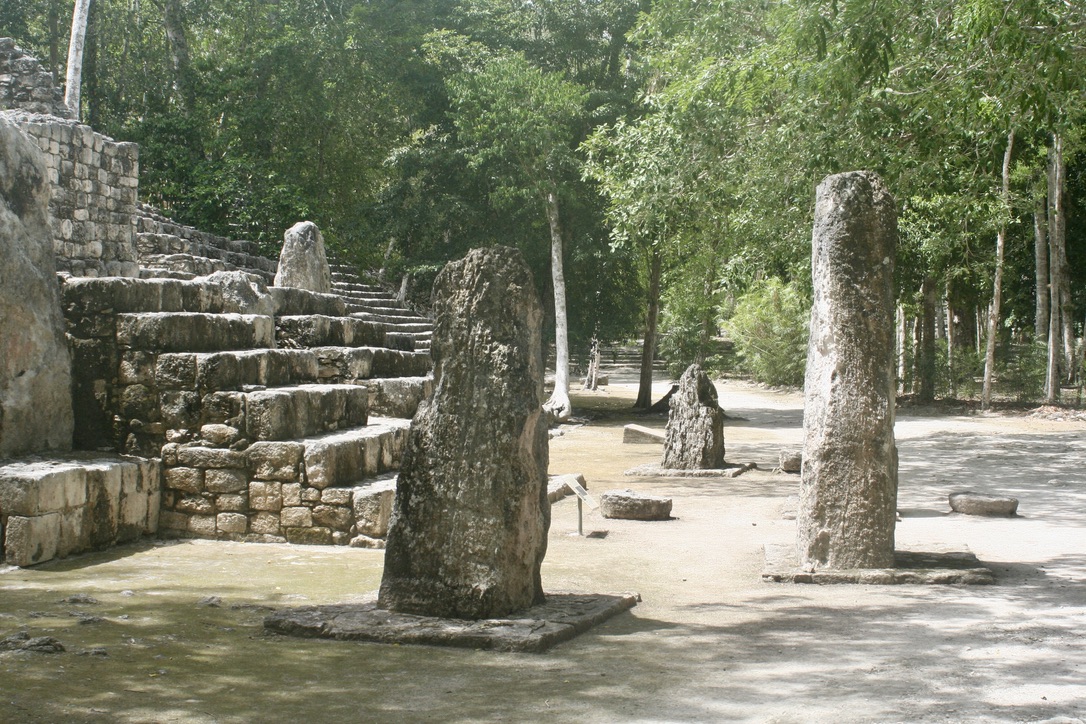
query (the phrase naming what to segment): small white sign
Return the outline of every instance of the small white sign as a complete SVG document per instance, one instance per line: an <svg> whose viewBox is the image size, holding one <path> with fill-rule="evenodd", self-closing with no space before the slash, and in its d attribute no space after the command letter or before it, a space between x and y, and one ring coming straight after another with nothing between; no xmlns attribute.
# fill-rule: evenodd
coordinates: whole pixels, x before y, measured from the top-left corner
<svg viewBox="0 0 1086 724"><path fill-rule="evenodd" d="M592 498L584 487L573 478L569 478L566 483L576 496L587 504L592 509L597 509L599 506L597 502Z"/></svg>

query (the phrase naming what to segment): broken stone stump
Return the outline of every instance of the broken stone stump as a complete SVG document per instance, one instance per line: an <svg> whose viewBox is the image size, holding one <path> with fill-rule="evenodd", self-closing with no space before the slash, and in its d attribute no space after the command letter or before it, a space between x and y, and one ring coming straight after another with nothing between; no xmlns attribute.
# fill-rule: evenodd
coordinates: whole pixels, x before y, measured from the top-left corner
<svg viewBox="0 0 1086 724"><path fill-rule="evenodd" d="M296 224L284 233L284 241L274 282L276 287L294 287L320 293L330 293L332 289L330 271L325 252L323 236L314 222L304 221Z"/></svg>
<svg viewBox="0 0 1086 724"><path fill-rule="evenodd" d="M606 518L648 521L670 520L673 502L671 498L639 494L629 489L607 491L600 496L600 506L602 515Z"/></svg>
<svg viewBox="0 0 1086 724"><path fill-rule="evenodd" d="M1011 517L1016 515L1019 502L1017 498L1006 496L999 496L966 491L949 494L949 502L951 509L955 512L969 515L995 517Z"/></svg>
<svg viewBox="0 0 1086 724"><path fill-rule="evenodd" d="M8 120L0 118L0 459L17 457L37 452L71 450L73 425L70 358L66 342L49 217L50 186L43 157L36 144Z"/></svg>
<svg viewBox="0 0 1086 724"><path fill-rule="evenodd" d="M421 405L412 423L399 477L389 531L378 607L395 612L458 619L499 618L544 602L539 570L546 550L550 511L547 495L548 436L543 413L543 367L541 349L542 310L530 271L519 251L505 247L472 250L463 260L450 262L438 276L433 293L434 324L432 347L435 380L433 397Z"/></svg>
<svg viewBox="0 0 1086 724"><path fill-rule="evenodd" d="M803 466L797 524L797 558L802 570L886 568L893 566L897 489L897 454L893 430L895 411L895 312L893 290L893 267L898 237L895 204L881 179L871 172L850 172L827 177L818 187L812 243L813 299L805 383Z"/></svg>
<svg viewBox="0 0 1086 724"><path fill-rule="evenodd" d="M723 432L724 411L719 407L715 386L699 365L694 364L687 369L680 379L678 392L672 396L668 421L666 428L662 467L677 469L718 469L725 465L725 448Z"/></svg>
<svg viewBox="0 0 1086 724"><path fill-rule="evenodd" d="M623 438L623 444L659 444L665 442L665 435L659 431L646 427L634 424L624 425Z"/></svg>
<svg viewBox="0 0 1086 724"><path fill-rule="evenodd" d="M781 448L779 452L779 458L778 467L782 472L791 473L797 473L801 472L802 462L802 448Z"/></svg>

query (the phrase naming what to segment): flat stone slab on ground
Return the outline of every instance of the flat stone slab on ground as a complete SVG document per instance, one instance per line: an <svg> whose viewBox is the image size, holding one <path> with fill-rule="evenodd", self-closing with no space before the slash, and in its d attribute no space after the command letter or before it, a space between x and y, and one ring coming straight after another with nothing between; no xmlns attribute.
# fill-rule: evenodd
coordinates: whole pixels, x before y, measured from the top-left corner
<svg viewBox="0 0 1086 724"><path fill-rule="evenodd" d="M706 469L684 469L666 468L657 463L647 463L624 471L623 475L637 477L691 478L734 478L743 473L758 467L753 463L739 464L726 464L724 468Z"/></svg>
<svg viewBox="0 0 1086 724"><path fill-rule="evenodd" d="M623 439L623 444L662 444L666 441L664 432L643 426L634 424L628 424L624 426Z"/></svg>
<svg viewBox="0 0 1086 724"><path fill-rule="evenodd" d="M999 496L966 491L949 494L949 502L951 509L955 512L969 515L995 517L1011 517L1016 515L1019 502L1017 498L1006 496Z"/></svg>
<svg viewBox="0 0 1086 724"><path fill-rule="evenodd" d="M277 611L264 619L265 629L280 634L303 637L399 644L431 645L513 652L540 653L559 643L569 640L616 615L633 607L641 599L638 594L559 594L547 594L545 602L508 618L472 621L402 614L376 608L376 603L340 604L294 608Z"/></svg>
<svg viewBox="0 0 1086 724"><path fill-rule="evenodd" d="M765 545L765 564L762 575L763 581L770 582L832 584L876 584L889 585L912 584L961 584L980 585L995 584L994 573L978 560L974 554L967 552L922 552L898 550L894 552L895 562L894 568L827 570L812 572L803 571L799 568L794 545Z"/></svg>
<svg viewBox="0 0 1086 724"><path fill-rule="evenodd" d="M602 514L605 518L648 521L670 520L673 502L671 498L639 494L629 489L605 491L600 497L600 505Z"/></svg>

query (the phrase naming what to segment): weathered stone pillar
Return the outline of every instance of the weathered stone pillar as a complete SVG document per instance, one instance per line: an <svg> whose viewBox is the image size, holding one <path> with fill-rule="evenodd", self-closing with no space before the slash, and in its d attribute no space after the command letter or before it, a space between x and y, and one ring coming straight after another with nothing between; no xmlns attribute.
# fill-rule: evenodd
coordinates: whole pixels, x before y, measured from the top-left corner
<svg viewBox="0 0 1086 724"><path fill-rule="evenodd" d="M313 222L303 221L296 224L285 232L284 241L273 286L299 288L318 293L330 293L332 289L330 271L326 256L323 237L317 226Z"/></svg>
<svg viewBox="0 0 1086 724"><path fill-rule="evenodd" d="M13 124L0 116L0 459L45 451L71 449L73 428L70 358L65 336L48 210L50 191L42 152Z"/></svg>
<svg viewBox="0 0 1086 724"><path fill-rule="evenodd" d="M691 364L680 379L677 392L671 396L663 456L661 467L673 469L712 469L723 468L725 461L725 445L723 431L724 412L719 405L716 389L708 375L696 364Z"/></svg>
<svg viewBox="0 0 1086 724"><path fill-rule="evenodd" d="M518 250L501 247L471 251L463 260L449 263L436 279L433 296L435 321L432 342L435 383L433 397L421 405L413 420L397 486L378 606L398 612L461 619L501 617L544 601L539 571L546 549L550 512L547 496L548 436L542 414L543 374L540 337L542 311L529 269Z"/></svg>
<svg viewBox="0 0 1086 724"><path fill-rule="evenodd" d="M881 179L872 172L850 172L827 177L818 187L812 243L813 299L805 383L804 437L797 543L799 565L806 570L891 567L893 563L897 489L897 456L894 438L895 399L893 270L898 236L895 203Z"/></svg>

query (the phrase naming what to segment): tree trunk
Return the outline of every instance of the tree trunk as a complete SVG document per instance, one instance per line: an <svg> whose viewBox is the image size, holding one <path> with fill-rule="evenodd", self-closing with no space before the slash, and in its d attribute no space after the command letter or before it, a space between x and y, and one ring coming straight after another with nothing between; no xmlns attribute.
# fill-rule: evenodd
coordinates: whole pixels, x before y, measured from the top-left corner
<svg viewBox="0 0 1086 724"><path fill-rule="evenodd" d="M74 6L66 75L66 82L64 102L75 120L80 120L80 90L84 47L91 0L76 0Z"/></svg>
<svg viewBox="0 0 1086 724"><path fill-rule="evenodd" d="M991 405L992 385L994 374L996 345L1001 315L1002 282L1005 252L1006 232L1006 223L1003 222L997 234L996 251L996 265L994 274L993 291L988 318L984 375L982 394L982 409L987 410ZM1002 168L1002 181L1001 200L1008 209L1010 204L1010 166L1014 143L1014 130L1008 133Z"/></svg>
<svg viewBox="0 0 1086 724"><path fill-rule="evenodd" d="M906 321L904 307L898 303L896 312L897 336L897 364L896 368L897 374L897 389L899 394L905 394L906 356Z"/></svg>
<svg viewBox="0 0 1086 724"><path fill-rule="evenodd" d="M935 310L937 302L937 295L935 281L931 276L925 276L922 288L922 309L920 360L920 373L918 399L923 402L930 402L934 400L935 392L935 375L936 371L935 356Z"/></svg>
<svg viewBox="0 0 1086 724"><path fill-rule="evenodd" d="M651 255L645 331L642 354L638 395L634 407L638 409L647 409L652 406L653 365L659 307L662 266L662 256L654 246Z"/></svg>
<svg viewBox="0 0 1086 724"><path fill-rule="evenodd" d="M555 384L550 399L543 405L544 409L554 421L566 421L572 412L569 394L569 368L568 327L563 262L563 244L560 225L559 208L557 196L554 191L549 191L546 198L546 206L551 238L551 256L555 314Z"/></svg>
<svg viewBox="0 0 1086 724"><path fill-rule="evenodd" d="M194 96L190 76L190 55L181 0L165 0L164 7L164 25L169 48L173 77L173 90L183 109L190 109L194 103Z"/></svg>
<svg viewBox="0 0 1086 724"><path fill-rule="evenodd" d="M1038 198L1034 212L1034 239L1036 300L1035 309L1035 339L1042 341L1047 338L1047 332L1049 313L1049 274L1046 205L1044 198Z"/></svg>
<svg viewBox="0 0 1086 724"><path fill-rule="evenodd" d="M1061 282L1063 274L1062 265L1065 259L1064 240L1065 220L1063 212L1063 190L1064 176L1062 145L1062 138L1054 132L1049 152L1048 193L1049 288L1050 294L1048 336L1048 351L1045 388L1046 403L1056 403L1060 398L1062 351L1062 331L1061 320L1063 304Z"/></svg>

